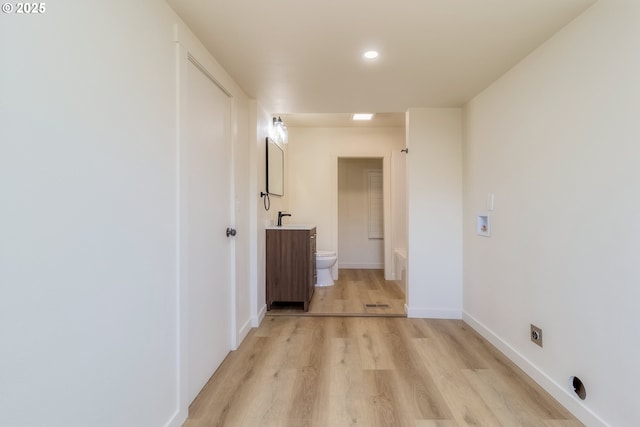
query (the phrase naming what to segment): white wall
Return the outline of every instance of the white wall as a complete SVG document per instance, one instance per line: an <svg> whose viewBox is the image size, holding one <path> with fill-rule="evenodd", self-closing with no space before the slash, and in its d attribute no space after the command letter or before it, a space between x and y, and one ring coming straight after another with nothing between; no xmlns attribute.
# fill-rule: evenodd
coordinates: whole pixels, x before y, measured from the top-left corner
<svg viewBox="0 0 640 427"><path fill-rule="evenodd" d="M411 108L407 114L407 145L409 152L407 156L408 274L407 282L408 304L408 316L413 317L460 318L462 314L462 177L461 169L462 123L461 109Z"/></svg>
<svg viewBox="0 0 640 427"><path fill-rule="evenodd" d="M308 223L317 225L318 250L328 250L337 251L337 157L385 157L388 170L392 151L398 151L404 148L405 133L403 128L296 128L289 127L289 136L286 186L290 195L289 203L292 216L289 220L293 223ZM385 173L385 194L389 195L391 191L391 173ZM391 221L390 199L386 202L385 221ZM386 251L390 253L385 246L385 261L387 268L392 266L390 255L388 263ZM384 225L390 231L389 222ZM392 274L385 269L385 275Z"/></svg>
<svg viewBox="0 0 640 427"><path fill-rule="evenodd" d="M108 2L73 2L57 4L41 16L3 15L0 30L3 64L0 82L0 193L2 197L0 223L0 425L33 426L149 426L178 425L187 408L179 408L177 214L176 46L174 40L174 24L180 21L164 2L115 0ZM239 142L246 128L246 107L238 105L235 126ZM242 167L243 148L236 147L236 167ZM241 212L243 208L246 191L239 190ZM230 82L228 75L216 74L219 81ZM247 311L239 301L238 315ZM236 221L245 221L243 213L236 214ZM237 187L245 185L242 179L236 180Z"/></svg>
<svg viewBox="0 0 640 427"><path fill-rule="evenodd" d="M394 180L392 184L391 195L391 207L393 220L392 225L393 230L392 235L393 240L391 246L393 249L403 249L406 253L407 243L407 237L406 206L407 202L406 197L406 154L401 152L393 151L391 158L391 169Z"/></svg>
<svg viewBox="0 0 640 427"><path fill-rule="evenodd" d="M464 307L466 320L480 330L589 425L640 426L637 383L640 378L640 310L640 276L638 272L640 248L640 131L637 125L640 108L640 2L610 0L597 3L467 105L466 117L464 225ZM486 209L487 192L496 194L491 238L477 237L474 231L476 214ZM583 403L569 395L569 376L578 375L586 384L587 398ZM537 347L529 341L529 323L543 328L544 348Z"/></svg>
<svg viewBox="0 0 640 427"><path fill-rule="evenodd" d="M339 268L384 268L384 239L369 239L369 210L368 175L369 171L382 173L382 159L347 158L339 158L338 163L338 240Z"/></svg>
<svg viewBox="0 0 640 427"><path fill-rule="evenodd" d="M251 148L254 152L256 161L257 179L257 188L253 190L257 199L255 246L256 248L256 256L255 260L256 272L255 290L253 293L256 297L253 318L253 326L258 326L266 312L266 257L265 253L266 243L266 227L277 224L278 211L288 211L289 189L287 181L288 175L287 166L288 162L288 144L281 144L285 155L285 181L284 196L270 196L266 206L270 209L265 209L264 199L259 197L260 193L266 191L266 137L272 135L272 122L273 116L258 103L253 103L255 108L254 119L256 132L255 136L255 146ZM285 224L292 217L284 217Z"/></svg>
<svg viewBox="0 0 640 427"><path fill-rule="evenodd" d="M250 132L249 111L251 107L247 98L242 96L235 96L233 103L232 131L234 180L235 212L235 221L233 225L238 231L234 238L235 244L235 275L234 279L236 316L235 321L236 345L240 344L254 325L252 321L254 312L251 302L254 292L252 279L251 246L256 243L252 240L252 227L255 216L255 193L250 191L250 184L255 176L250 172L252 164L251 152L252 132Z"/></svg>

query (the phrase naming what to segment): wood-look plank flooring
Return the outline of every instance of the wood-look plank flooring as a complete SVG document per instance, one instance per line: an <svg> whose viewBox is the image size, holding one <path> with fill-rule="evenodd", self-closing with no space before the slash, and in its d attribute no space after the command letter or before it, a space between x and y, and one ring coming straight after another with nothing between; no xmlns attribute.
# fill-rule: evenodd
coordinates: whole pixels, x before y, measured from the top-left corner
<svg viewBox="0 0 640 427"><path fill-rule="evenodd" d="M267 315L288 315L292 314L312 316L336 315L355 316L405 316L405 293L396 281L388 281L384 279L384 270L378 269L340 269L339 274L339 279L335 281L335 285L328 287L316 287L309 308L308 312L304 312L301 304L295 306L283 304L279 305L274 305ZM367 306L373 304L377 307Z"/></svg>
<svg viewBox="0 0 640 427"><path fill-rule="evenodd" d="M269 316L264 319L260 327L252 330L239 349L229 355L193 403L185 427L237 426L242 427L331 427L354 426L377 427L447 427L480 426L575 427L583 425L488 342L462 321L384 317L335 317Z"/></svg>

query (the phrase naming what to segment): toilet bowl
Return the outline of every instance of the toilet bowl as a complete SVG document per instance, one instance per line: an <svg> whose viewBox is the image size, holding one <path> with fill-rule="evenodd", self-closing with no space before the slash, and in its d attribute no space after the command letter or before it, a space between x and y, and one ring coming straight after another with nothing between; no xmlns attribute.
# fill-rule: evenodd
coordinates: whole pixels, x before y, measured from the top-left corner
<svg viewBox="0 0 640 427"><path fill-rule="evenodd" d="M330 251L317 251L316 254L317 281L316 286L320 287L333 286L334 282L332 277L331 270L333 266L337 261L337 257L336 252Z"/></svg>

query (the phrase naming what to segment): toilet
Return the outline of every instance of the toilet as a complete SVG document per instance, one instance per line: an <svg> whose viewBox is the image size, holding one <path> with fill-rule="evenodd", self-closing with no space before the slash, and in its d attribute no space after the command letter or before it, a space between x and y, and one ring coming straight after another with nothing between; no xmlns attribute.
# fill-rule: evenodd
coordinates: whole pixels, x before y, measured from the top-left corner
<svg viewBox="0 0 640 427"><path fill-rule="evenodd" d="M330 251L317 251L316 254L317 282L315 286L322 287L333 286L334 282L332 276L331 270L333 266L337 261L337 257L336 252Z"/></svg>

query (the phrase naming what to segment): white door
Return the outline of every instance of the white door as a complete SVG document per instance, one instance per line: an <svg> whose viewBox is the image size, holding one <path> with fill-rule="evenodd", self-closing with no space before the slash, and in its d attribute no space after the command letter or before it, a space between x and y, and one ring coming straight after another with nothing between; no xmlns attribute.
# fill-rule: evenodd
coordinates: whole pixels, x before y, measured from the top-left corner
<svg viewBox="0 0 640 427"><path fill-rule="evenodd" d="M229 141L230 98L198 67L188 60L186 110L186 139L182 152L182 190L181 215L185 224L183 249L186 253L184 259L186 295L187 343L187 395L189 403L193 400L224 359L231 349L231 243L231 239L225 235L226 228L231 226L231 149Z"/></svg>

